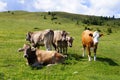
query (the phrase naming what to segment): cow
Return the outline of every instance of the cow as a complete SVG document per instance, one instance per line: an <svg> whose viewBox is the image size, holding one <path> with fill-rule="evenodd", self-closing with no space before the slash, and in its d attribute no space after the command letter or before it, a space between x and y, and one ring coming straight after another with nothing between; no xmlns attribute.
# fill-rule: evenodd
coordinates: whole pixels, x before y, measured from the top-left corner
<svg viewBox="0 0 120 80"><path fill-rule="evenodd" d="M56 51L63 53L62 52L62 51L61 48L62 50L61 46L61 42L65 40L66 39L66 35L68 35L68 33L66 31L62 30L54 30L54 34L53 45Z"/></svg>
<svg viewBox="0 0 120 80"><path fill-rule="evenodd" d="M67 44L69 47L72 47L72 44L74 40L74 38L70 36L66 36Z"/></svg>
<svg viewBox="0 0 120 80"><path fill-rule="evenodd" d="M26 36L26 41L29 41L32 45L32 46L36 48L37 46L39 49L39 46L44 46L45 45L46 50L52 50L52 46L53 42L54 34L53 30L47 29L46 30L33 32L28 32Z"/></svg>
<svg viewBox="0 0 120 80"><path fill-rule="evenodd" d="M94 52L94 61L96 61L96 53L99 40L99 38L104 34L101 34L97 31L93 32L89 30L85 30L84 32L83 30L82 37L83 53L83 57L84 57L86 48L87 48L88 54L88 61L91 61L91 53L90 48L94 47L93 48Z"/></svg>
<svg viewBox="0 0 120 80"><path fill-rule="evenodd" d="M54 36L53 43L55 50L62 53L66 52L67 54L67 50L68 44L71 48L72 46L73 38L67 35L69 35L69 32L67 32L63 30L55 30L54 32Z"/></svg>
<svg viewBox="0 0 120 80"><path fill-rule="evenodd" d="M62 52L67 54L68 47L72 47L73 42L74 38L67 35L65 40L61 42L61 44Z"/></svg>
<svg viewBox="0 0 120 80"><path fill-rule="evenodd" d="M31 47L31 45L29 44L25 44L24 43L23 48L19 48L18 51L20 52L24 52L24 56L27 60L28 65L34 67L44 66L47 65L52 64L63 63L65 59L67 56L57 52L58 51L48 51L42 50L35 48Z"/></svg>

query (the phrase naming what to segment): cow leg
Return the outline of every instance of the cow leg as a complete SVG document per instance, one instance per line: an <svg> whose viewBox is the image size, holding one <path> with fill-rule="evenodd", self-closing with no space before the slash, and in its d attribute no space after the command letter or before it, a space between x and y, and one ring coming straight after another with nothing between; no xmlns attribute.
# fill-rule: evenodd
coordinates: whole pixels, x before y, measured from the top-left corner
<svg viewBox="0 0 120 80"><path fill-rule="evenodd" d="M63 53L63 49L60 45L60 53Z"/></svg>
<svg viewBox="0 0 120 80"><path fill-rule="evenodd" d="M45 45L46 51L48 51L48 47L49 46Z"/></svg>
<svg viewBox="0 0 120 80"><path fill-rule="evenodd" d="M63 53L67 54L67 48L65 47L61 48L63 49Z"/></svg>
<svg viewBox="0 0 120 80"><path fill-rule="evenodd" d="M48 49L51 50L52 50L52 44L53 46L52 42L50 42L46 45L48 45Z"/></svg>
<svg viewBox="0 0 120 80"><path fill-rule="evenodd" d="M63 53L63 48L61 44L59 46L59 52L62 53Z"/></svg>
<svg viewBox="0 0 120 80"><path fill-rule="evenodd" d="M48 46L49 51L50 50L52 50L52 47L50 43Z"/></svg>
<svg viewBox="0 0 120 80"><path fill-rule="evenodd" d="M63 47L61 47L63 51L63 53L67 54L67 49L64 45Z"/></svg>
<svg viewBox="0 0 120 80"><path fill-rule="evenodd" d="M49 45L44 43L45 45L46 51L50 51L49 46Z"/></svg>
<svg viewBox="0 0 120 80"><path fill-rule="evenodd" d="M50 46L50 50L52 50L52 43Z"/></svg>
<svg viewBox="0 0 120 80"><path fill-rule="evenodd" d="M60 52L60 50L58 46L57 48L57 52Z"/></svg>
<svg viewBox="0 0 120 80"><path fill-rule="evenodd" d="M64 54L65 52L65 48L63 46L62 50Z"/></svg>
<svg viewBox="0 0 120 80"><path fill-rule="evenodd" d="M83 52L82 57L86 56L85 55L85 52L86 48L87 47L83 46Z"/></svg>
<svg viewBox="0 0 120 80"><path fill-rule="evenodd" d="M59 52L60 52L59 46L56 46L56 51Z"/></svg>
<svg viewBox="0 0 120 80"><path fill-rule="evenodd" d="M53 42L52 44L53 46L56 51L56 46Z"/></svg>
<svg viewBox="0 0 120 80"><path fill-rule="evenodd" d="M90 47L87 47L88 53L88 61L91 61L91 56Z"/></svg>
<svg viewBox="0 0 120 80"><path fill-rule="evenodd" d="M94 46L94 61L96 61L96 57L97 45L98 45L97 42Z"/></svg>
<svg viewBox="0 0 120 80"><path fill-rule="evenodd" d="M63 53L66 53L66 47L63 47Z"/></svg>
<svg viewBox="0 0 120 80"><path fill-rule="evenodd" d="M65 49L67 55L67 47L65 47L66 51Z"/></svg>

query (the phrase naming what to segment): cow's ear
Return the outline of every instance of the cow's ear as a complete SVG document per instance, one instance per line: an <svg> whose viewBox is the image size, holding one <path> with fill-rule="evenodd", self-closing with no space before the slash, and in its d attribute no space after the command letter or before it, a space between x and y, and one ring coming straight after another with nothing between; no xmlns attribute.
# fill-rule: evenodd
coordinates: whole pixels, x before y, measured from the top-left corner
<svg viewBox="0 0 120 80"><path fill-rule="evenodd" d="M94 34L90 33L89 36L93 37L93 35Z"/></svg>
<svg viewBox="0 0 120 80"><path fill-rule="evenodd" d="M29 33L27 34L31 36L33 33L34 32L27 32Z"/></svg>
<svg viewBox="0 0 120 80"><path fill-rule="evenodd" d="M102 34L100 34L100 37L104 35Z"/></svg>
<svg viewBox="0 0 120 80"><path fill-rule="evenodd" d="M19 52L23 52L25 50L23 48L19 48L18 51Z"/></svg>

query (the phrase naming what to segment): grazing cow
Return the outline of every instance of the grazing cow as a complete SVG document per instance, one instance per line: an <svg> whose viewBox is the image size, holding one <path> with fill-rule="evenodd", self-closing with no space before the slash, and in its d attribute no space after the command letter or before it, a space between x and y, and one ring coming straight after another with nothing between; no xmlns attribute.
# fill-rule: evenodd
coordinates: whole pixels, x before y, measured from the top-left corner
<svg viewBox="0 0 120 80"><path fill-rule="evenodd" d="M41 50L33 48L28 44L24 44L23 48L18 49L19 52L24 52L24 56L27 60L28 61L28 65L33 66L31 67L36 67L50 64L63 63L65 59L66 56L56 52L57 51L49 51Z"/></svg>
<svg viewBox="0 0 120 80"><path fill-rule="evenodd" d="M47 29L46 30L34 32L28 32L26 36L26 40L30 42L34 48L35 47L44 46L45 45L46 50L52 50L52 46L53 42L54 34L53 30Z"/></svg>
<svg viewBox="0 0 120 80"><path fill-rule="evenodd" d="M88 53L88 60L91 61L91 55L90 48L93 47L94 51L94 61L96 61L96 52L99 40L99 38L104 34L99 34L99 32L97 31L93 32L89 30L85 30L82 34L82 43L84 51L83 52L83 58L85 54L85 50L87 47Z"/></svg>
<svg viewBox="0 0 120 80"><path fill-rule="evenodd" d="M53 39L53 44L56 51L63 53L65 51L65 49L67 49L68 43L70 47L72 46L72 40L71 39L74 39L71 37L68 36L69 33L65 31L62 31L62 30L56 30L54 31L54 39ZM66 53L67 53L67 50L66 50ZM67 36L68 36L68 37Z"/></svg>

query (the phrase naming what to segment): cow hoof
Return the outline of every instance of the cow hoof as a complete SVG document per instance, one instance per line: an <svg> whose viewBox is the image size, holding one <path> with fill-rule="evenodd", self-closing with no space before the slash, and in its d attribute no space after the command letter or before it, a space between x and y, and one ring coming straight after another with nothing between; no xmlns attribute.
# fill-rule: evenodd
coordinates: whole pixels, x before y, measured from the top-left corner
<svg viewBox="0 0 120 80"><path fill-rule="evenodd" d="M91 60L87 60L90 62L91 62Z"/></svg>
<svg viewBox="0 0 120 80"><path fill-rule="evenodd" d="M91 58L89 56L88 61L91 61Z"/></svg>
<svg viewBox="0 0 120 80"><path fill-rule="evenodd" d="M96 61L96 56L94 56L94 61Z"/></svg>
<svg viewBox="0 0 120 80"><path fill-rule="evenodd" d="M82 57L85 57L84 53L83 55L82 53Z"/></svg>

